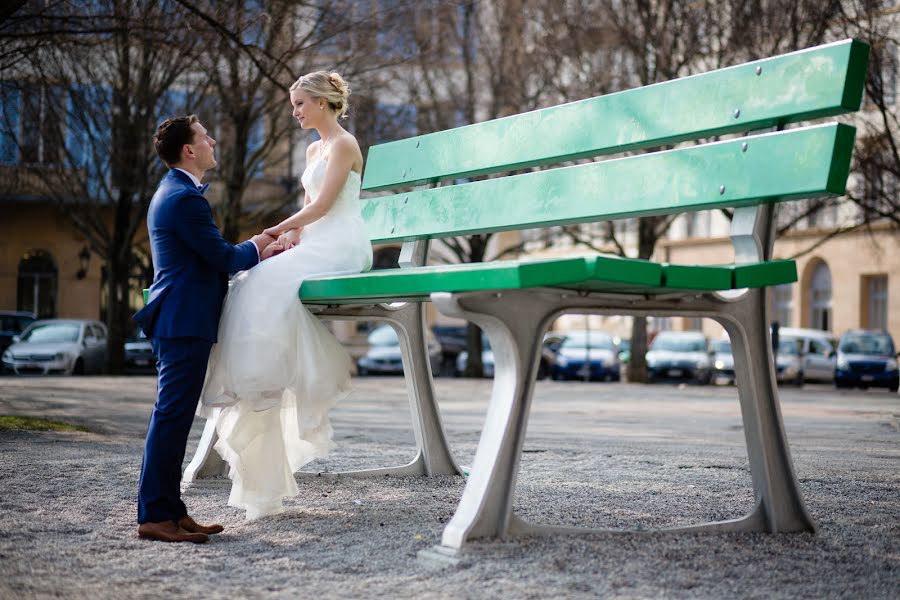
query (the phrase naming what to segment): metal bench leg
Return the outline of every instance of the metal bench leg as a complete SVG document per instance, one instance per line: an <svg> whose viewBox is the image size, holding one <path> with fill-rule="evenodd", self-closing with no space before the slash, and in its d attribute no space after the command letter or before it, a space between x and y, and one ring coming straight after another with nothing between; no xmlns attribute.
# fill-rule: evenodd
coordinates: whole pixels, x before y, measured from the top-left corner
<svg viewBox="0 0 900 600"><path fill-rule="evenodd" d="M791 459L780 410L770 337L765 308L765 289L749 290L746 298L731 305L723 318L717 318L729 333L734 357L736 379L739 395L753 486L757 504L756 513L764 531L774 532L815 531L815 526L805 507Z"/></svg>
<svg viewBox="0 0 900 600"><path fill-rule="evenodd" d="M386 321L394 327L400 342L413 426L417 447L417 454L413 461L402 466L338 472L315 472L301 471L296 475L307 476L338 477L343 476L365 477L389 475L408 476L464 475L454 460L445 436L435 396L431 367L424 333L425 325L423 303L409 303L398 309L388 309L379 313L368 312L369 317Z"/></svg>
<svg viewBox="0 0 900 600"><path fill-rule="evenodd" d="M370 309L364 314L368 317L388 321L395 329L399 336L412 417L412 423L417 446L417 455L411 462L405 465L349 471L329 472L300 471L294 475L305 477L310 476L333 477L350 476L355 477L437 475L463 475L462 471L455 462L445 436L435 396L429 357L424 335L424 305L420 303L409 303L400 308ZM190 483L200 479L227 475L228 466L213 448L217 440L213 418L207 422L197 450L183 476L183 483Z"/></svg>
<svg viewBox="0 0 900 600"><path fill-rule="evenodd" d="M465 318L478 324L489 336L495 358L494 384L486 418L468 481L456 512L444 530L442 541L444 547L458 549L471 539L504 536L515 523L512 508L521 451L524 440L539 357L541 337L555 311L555 307L536 297L519 296L510 301L498 294L460 295L434 294L432 300L443 314Z"/></svg>
<svg viewBox="0 0 900 600"><path fill-rule="evenodd" d="M210 418L206 422L204 430L194 455L184 472L182 482L186 484L192 483L199 479L218 477L227 475L228 465L214 449L217 438L214 418Z"/></svg>

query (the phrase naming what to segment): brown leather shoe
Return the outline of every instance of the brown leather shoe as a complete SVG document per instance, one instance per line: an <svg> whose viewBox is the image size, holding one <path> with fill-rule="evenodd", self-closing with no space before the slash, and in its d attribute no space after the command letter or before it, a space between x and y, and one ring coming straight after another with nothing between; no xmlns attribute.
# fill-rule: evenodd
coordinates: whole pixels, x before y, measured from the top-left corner
<svg viewBox="0 0 900 600"><path fill-rule="evenodd" d="M196 523L188 514L180 519L177 522L178 526L188 532L193 533L201 533L209 535L221 533L225 528L219 524L214 524L206 526Z"/></svg>
<svg viewBox="0 0 900 600"><path fill-rule="evenodd" d="M180 527L173 521L165 521L163 522L149 522L140 524L138 528L138 536L141 538L166 542L182 542L203 543L208 541L208 535L202 533L186 531Z"/></svg>

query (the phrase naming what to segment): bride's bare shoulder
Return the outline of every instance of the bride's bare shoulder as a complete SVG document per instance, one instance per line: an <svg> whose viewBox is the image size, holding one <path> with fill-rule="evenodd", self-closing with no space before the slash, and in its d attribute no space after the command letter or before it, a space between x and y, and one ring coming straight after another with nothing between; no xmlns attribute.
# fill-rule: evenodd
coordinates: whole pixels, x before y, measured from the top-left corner
<svg viewBox="0 0 900 600"><path fill-rule="evenodd" d="M335 140L334 146L334 150L345 156L348 160L352 159L355 170L360 170L362 159L362 152L356 139L351 133L345 133Z"/></svg>
<svg viewBox="0 0 900 600"><path fill-rule="evenodd" d="M316 140L307 146L306 151L307 159L311 156L315 156L318 152L321 144L321 140Z"/></svg>

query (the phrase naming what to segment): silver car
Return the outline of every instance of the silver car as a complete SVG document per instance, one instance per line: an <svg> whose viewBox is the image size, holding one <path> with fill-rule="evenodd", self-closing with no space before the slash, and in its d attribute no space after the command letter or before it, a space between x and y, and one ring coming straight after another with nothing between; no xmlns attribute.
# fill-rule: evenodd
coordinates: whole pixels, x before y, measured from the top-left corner
<svg viewBox="0 0 900 600"><path fill-rule="evenodd" d="M13 343L2 355L3 369L17 374L74 374L101 373L105 368L107 357L107 330L102 322L91 320L61 319L36 320L20 336L16 336Z"/></svg>

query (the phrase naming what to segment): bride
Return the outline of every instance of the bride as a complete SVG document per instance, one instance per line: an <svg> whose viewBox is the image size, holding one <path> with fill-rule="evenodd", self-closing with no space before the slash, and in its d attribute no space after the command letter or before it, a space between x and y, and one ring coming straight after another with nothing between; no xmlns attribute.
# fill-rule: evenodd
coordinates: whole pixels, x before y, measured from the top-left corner
<svg viewBox="0 0 900 600"><path fill-rule="evenodd" d="M213 346L201 399L200 415L213 419L219 439L215 448L229 464L229 476L233 482L228 504L246 510L248 520L282 512L282 499L299 493L293 473L312 460L326 456L334 444L327 411L350 391L350 357L328 329L299 302L298 290L306 277L368 271L372 263L372 248L360 214L359 197L363 159L356 139L338 123L348 110L349 87L339 74L319 71L302 76L289 88L293 114L302 129L315 129L321 139L308 146L306 168L301 178L306 194L300 211L265 231L284 247L284 252L233 278L219 323L218 343Z"/></svg>

